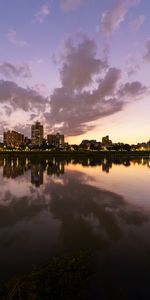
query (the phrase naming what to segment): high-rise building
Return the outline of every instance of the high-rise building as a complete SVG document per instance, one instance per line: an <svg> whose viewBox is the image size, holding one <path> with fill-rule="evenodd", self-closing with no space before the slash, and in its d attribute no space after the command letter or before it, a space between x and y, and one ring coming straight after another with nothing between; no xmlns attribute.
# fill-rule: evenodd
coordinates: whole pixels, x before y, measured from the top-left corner
<svg viewBox="0 0 150 300"><path fill-rule="evenodd" d="M10 130L6 132L5 131L3 136L4 140L4 145L6 145L8 147L19 147L20 145L24 143L24 135L15 131L10 131Z"/></svg>
<svg viewBox="0 0 150 300"><path fill-rule="evenodd" d="M43 125L40 124L40 122L36 122L36 123L32 125L31 130L31 141L33 145L36 145L41 146L43 142Z"/></svg>
<svg viewBox="0 0 150 300"><path fill-rule="evenodd" d="M48 144L53 146L55 147L59 147L63 145L64 143L64 135L62 135L58 133L54 135L51 134L47 135L47 140Z"/></svg>
<svg viewBox="0 0 150 300"><path fill-rule="evenodd" d="M106 146L104 147L111 146L112 145L112 141L110 139L109 141L109 136L107 135L108 136L102 137L102 146Z"/></svg>

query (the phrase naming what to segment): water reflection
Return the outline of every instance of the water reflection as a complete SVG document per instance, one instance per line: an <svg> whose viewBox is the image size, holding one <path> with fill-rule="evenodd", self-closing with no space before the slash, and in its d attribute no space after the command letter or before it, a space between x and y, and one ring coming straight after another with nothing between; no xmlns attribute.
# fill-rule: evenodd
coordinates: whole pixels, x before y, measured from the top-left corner
<svg viewBox="0 0 150 300"><path fill-rule="evenodd" d="M54 161L56 162L51 163L53 162L48 162L47 169L47 175L52 175L54 174L58 176L61 175L63 175L65 171L65 161Z"/></svg>
<svg viewBox="0 0 150 300"><path fill-rule="evenodd" d="M133 160L117 158L115 160L96 158L68 158L66 159L58 157L30 158L13 158L6 157L0 159L0 249L1 281L14 275L31 269L33 265L43 264L52 256L61 254L65 252L69 252L88 249L95 254L96 264L103 274L111 266L112 270L116 272L117 280L123 280L123 276L129 277L136 276L137 268L145 270L149 276L148 270L150 266L149 258L150 250L150 240L149 236L150 224L150 210L143 206L142 208L136 202L132 201L132 196L129 189L127 198L124 192L124 187L135 186L134 177L136 180L136 190L139 188L148 200L150 191L149 172L150 160L143 158ZM117 185L111 186L109 182L111 175L116 170L115 177ZM129 175L128 170L132 171L132 181ZM139 191L134 197L141 197ZM140 198L140 202L144 203L144 199ZM142 184L144 175L145 186ZM122 276L121 268L125 269Z"/></svg>
<svg viewBox="0 0 150 300"><path fill-rule="evenodd" d="M142 212L134 207L127 205L124 199L120 195L107 191L92 187L86 184L86 179L79 173L77 174L71 173L69 179L65 180L64 185L58 184L51 192L52 201L51 204L51 210L55 218L61 220L61 229L60 238L62 238L65 245L70 248L78 250L82 247L86 249L102 249L110 244L112 240L116 241L122 239L123 233L122 227L128 224L138 226L149 220L147 214ZM48 192L48 188L47 186L46 192Z"/></svg>
<svg viewBox="0 0 150 300"><path fill-rule="evenodd" d="M43 184L43 174L46 170L47 175L57 175L57 176L65 174L65 166L69 164L77 165L81 165L84 167L93 167L100 166L103 172L109 173L112 168L116 165L121 165L127 167L131 166L131 164L135 165L136 164L146 166L150 169L150 159L145 158L139 158L130 160L126 159L116 158L112 160L107 158L92 158L87 157L83 158L76 158L74 159L70 157L66 159L62 158L54 157L50 159L45 159L25 158L26 157L21 158L15 157L17 158L13 158L9 157L4 158L0 158L0 165L3 169L3 177L11 178L15 178L24 174L26 171L31 170L31 183L38 187Z"/></svg>
<svg viewBox="0 0 150 300"><path fill-rule="evenodd" d="M7 159L1 160L1 166L3 166L3 177L12 178L17 178L15 177L25 174L23 173L29 169L29 165L26 163L26 159L24 158L23 158L19 160L18 158L14 159L13 159L9 157Z"/></svg>
<svg viewBox="0 0 150 300"><path fill-rule="evenodd" d="M34 183L36 187L39 187L42 183L43 185L43 175L44 169L43 171L43 167L40 163L38 164L31 165L31 182L33 185Z"/></svg>

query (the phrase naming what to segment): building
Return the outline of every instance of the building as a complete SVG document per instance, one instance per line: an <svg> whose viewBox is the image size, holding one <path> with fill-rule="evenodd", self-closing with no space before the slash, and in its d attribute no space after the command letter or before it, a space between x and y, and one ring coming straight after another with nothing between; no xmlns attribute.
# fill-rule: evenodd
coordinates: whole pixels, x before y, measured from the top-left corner
<svg viewBox="0 0 150 300"><path fill-rule="evenodd" d="M30 139L27 137L25 137L24 140L25 145L28 146L30 143L31 145L31 139Z"/></svg>
<svg viewBox="0 0 150 300"><path fill-rule="evenodd" d="M24 135L15 131L6 131L8 132L4 132L3 139L4 137L4 145L8 147L18 147L24 143Z"/></svg>
<svg viewBox="0 0 150 300"><path fill-rule="evenodd" d="M48 145L56 147L60 147L64 145L64 135L62 135L58 133L54 135L51 134L47 135L47 141Z"/></svg>
<svg viewBox="0 0 150 300"><path fill-rule="evenodd" d="M112 145L112 141L110 139L109 141L109 136L108 135L104 137L102 137L102 146L107 147Z"/></svg>
<svg viewBox="0 0 150 300"><path fill-rule="evenodd" d="M31 130L31 141L33 145L41 146L43 142L43 125L40 124L40 122L36 122L36 123L32 125Z"/></svg>

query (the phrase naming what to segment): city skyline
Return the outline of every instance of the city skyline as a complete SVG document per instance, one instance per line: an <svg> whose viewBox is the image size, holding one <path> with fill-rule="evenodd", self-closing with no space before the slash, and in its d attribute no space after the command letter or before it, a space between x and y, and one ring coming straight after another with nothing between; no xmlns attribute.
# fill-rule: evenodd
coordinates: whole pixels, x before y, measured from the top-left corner
<svg viewBox="0 0 150 300"><path fill-rule="evenodd" d="M33 0L29 2L14 0L12 4L9 0L1 0L0 5L1 29L0 40L1 44L0 77L0 108L1 112L0 129L1 141L4 132L10 129L22 132L25 136L29 136L31 125L38 120L45 126L45 136L51 132L62 132L65 136L65 140L72 144L78 144L85 139L98 139L108 134L114 142L122 142L132 144L149 140L150 125L149 118L149 74L150 52L149 14L150 4L145 0L108 0L104 2L93 0L46 0Z"/></svg>
<svg viewBox="0 0 150 300"><path fill-rule="evenodd" d="M26 150L31 150L33 146L41 147L44 150L48 149L44 147L50 147L57 149L61 149L78 151L80 147L85 150L114 150L118 151L120 149L128 151L132 150L133 151L140 150L150 151L150 140L141 142L137 142L137 144L129 144L119 141L115 142L110 139L108 135L101 137L101 142L99 139L98 141L92 137L92 139L84 139L78 144L74 144L70 145L67 141L66 143L64 134L58 132L56 133L51 133L44 136L44 126L38 121L31 125L31 133L30 137L24 136L21 132L13 131L15 130L10 130L3 132L3 142L1 143L1 149L8 147L8 149L12 147L17 149L20 148L20 150L25 150L25 146L27 147Z"/></svg>

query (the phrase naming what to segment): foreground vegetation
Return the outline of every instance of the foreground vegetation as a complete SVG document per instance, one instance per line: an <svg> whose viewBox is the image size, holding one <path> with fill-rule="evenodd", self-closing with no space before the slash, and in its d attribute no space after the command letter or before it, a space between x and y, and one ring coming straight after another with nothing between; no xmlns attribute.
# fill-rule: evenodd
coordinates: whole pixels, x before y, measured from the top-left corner
<svg viewBox="0 0 150 300"><path fill-rule="evenodd" d="M80 252L73 255L70 255L59 258L53 258L46 266L39 269L35 270L30 273L20 277L15 278L1 286L0 291L0 300L46 300L50 299L57 300L61 299L68 300L87 299L87 287L92 275L90 270L90 266L89 262L90 260L91 254L87 252Z"/></svg>

